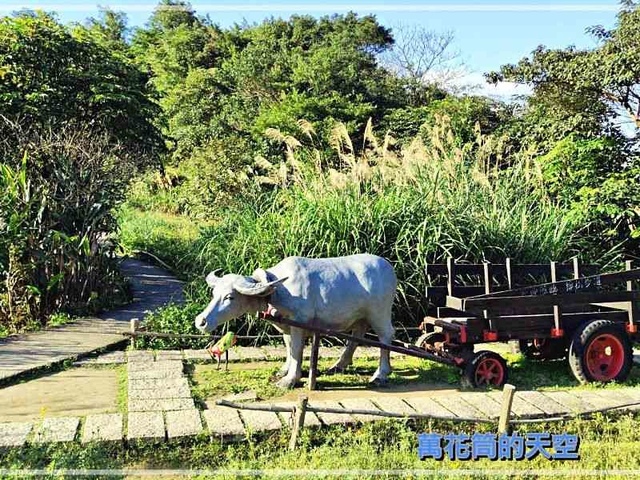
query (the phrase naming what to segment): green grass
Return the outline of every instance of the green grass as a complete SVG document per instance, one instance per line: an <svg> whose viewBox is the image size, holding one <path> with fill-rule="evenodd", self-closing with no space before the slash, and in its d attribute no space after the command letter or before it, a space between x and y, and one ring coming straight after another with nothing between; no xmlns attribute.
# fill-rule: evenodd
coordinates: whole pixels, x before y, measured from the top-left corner
<svg viewBox="0 0 640 480"><path fill-rule="evenodd" d="M275 375L282 362L245 363L232 364L227 372L223 367L218 371L214 365L206 364L196 364L190 370L193 394L200 402L230 394L255 391L259 399L270 399L291 393L274 386ZM618 388L640 386L640 368L633 368L629 379L624 383L598 384L580 385L572 375L566 361L541 362L528 360L519 354L504 354L508 362L510 374L509 382L522 390L591 389L603 389L614 390ZM459 370L453 367L409 357L392 359L393 372L389 377L390 389L397 385L427 389L431 387L461 388ZM318 390L344 390L347 397L349 389L368 389L368 380L378 367L378 359L357 358L345 373L333 375L321 374L334 364L334 360L319 360L320 374L317 379ZM306 392L306 380L298 384L295 391Z"/></svg>
<svg viewBox="0 0 640 480"><path fill-rule="evenodd" d="M303 432L298 450L291 452L287 449L289 432L285 430L270 435L256 436L244 442L222 445L218 442L200 438L160 444L72 445L33 446L0 452L0 464L6 468L73 468L222 469L309 470L325 478L375 478L371 475L329 471L340 469L353 470L357 469L374 470L424 469L438 471L424 477L429 478L442 478L442 473L455 469L487 469L487 473L460 475L460 478L488 478L499 472L516 471L510 478L537 478L537 471L556 471L564 478L594 478L593 474L580 474L576 469L634 469L640 465L640 431L637 427L640 417L631 413L596 417L593 421L580 420L515 428L516 433L549 431L553 433L567 432L579 435L581 461L550 461L539 457L533 460L519 462L479 460L466 462L445 460L440 462L429 459L421 462L417 457L417 434L425 432L489 432L491 427L439 422L389 421L376 422L358 427L307 428ZM595 478L630 478L629 476L602 473ZM225 476L203 476L199 478L238 478L237 474L230 473ZM398 477L422 479L423 475L407 473ZM262 478L276 478L276 474L265 474ZM292 475L284 475L277 478L299 478Z"/></svg>
<svg viewBox="0 0 640 480"><path fill-rule="evenodd" d="M199 238L201 226L207 225L206 222L195 222L186 217L158 211L144 211L124 205L118 212L119 234L119 243L126 253L146 252L151 253L170 266L176 274L186 274L190 272L183 268L183 262L190 254L194 242Z"/></svg>
<svg viewBox="0 0 640 480"><path fill-rule="evenodd" d="M414 144L400 155L377 151L366 158L345 158L344 167L338 172L318 171L307 165L301 167L292 180L260 195L238 195L231 207L216 213L215 223L205 224L187 217L123 208L119 216L121 243L125 249L149 251L171 266L178 275L191 281L187 289L190 303L202 309L210 296L203 279L210 270L249 275L257 267L269 268L288 256L330 257L366 252L386 257L393 263L400 282L394 312L396 323L418 326L426 312L424 267L428 263L444 262L449 255L461 260L502 262L507 255L516 263L564 261L576 254L576 233L581 226L578 218L566 216L566 209L555 203L546 195L531 161L510 159L510 168L497 167L488 148L460 148L450 143L444 130L430 148ZM230 323L231 330L251 335L272 331L265 323L247 324L244 320ZM301 158L313 158L312 152L297 151Z"/></svg>

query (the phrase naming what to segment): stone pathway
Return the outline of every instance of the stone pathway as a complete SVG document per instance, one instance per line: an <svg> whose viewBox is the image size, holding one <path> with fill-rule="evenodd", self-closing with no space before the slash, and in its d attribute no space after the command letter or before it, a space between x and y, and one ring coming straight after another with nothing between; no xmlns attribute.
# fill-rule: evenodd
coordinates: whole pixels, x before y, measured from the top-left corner
<svg viewBox="0 0 640 480"><path fill-rule="evenodd" d="M127 340L119 333L129 330L129 321L133 318L143 319L146 311L152 311L169 302L182 302L182 284L162 269L134 259L126 259L121 262L121 272L131 281L134 298L130 304L104 314L96 318L85 318L66 325L37 332L14 336L0 340L0 381L66 360L79 358L92 352L107 348Z"/></svg>
<svg viewBox="0 0 640 480"><path fill-rule="evenodd" d="M205 351L129 351L126 356L128 376L128 413L95 414L84 417L66 417L48 418L35 422L0 423L0 447L14 447L45 442L96 441L106 442L169 441L177 438L204 435L218 441L233 441L243 439L251 435L290 427L290 414L265 411L238 410L209 403L206 410L198 410L191 395L188 380L183 372L183 360L211 360ZM390 411L405 414L419 413L456 418L496 419L499 415L502 391L459 391L450 389L406 392L369 392L365 395L356 395L345 391L343 397L327 400L311 399L308 405L325 408L382 411ZM596 409L609 408L640 401L640 388L625 387L616 389L579 389L551 391L516 391L512 409L513 418L548 417ZM351 414L345 413L307 413L305 425L312 427L339 424L346 425L384 419L375 415ZM284 356L284 349L275 347L256 348L248 347L232 348L236 360L249 359L280 358ZM292 408L293 401L275 400L269 404L281 407ZM338 357L341 348L326 348L324 357ZM115 353L109 353L107 359L114 363L122 362L124 356ZM362 349L358 356L375 356L378 352ZM631 406L626 410L639 410L640 406Z"/></svg>

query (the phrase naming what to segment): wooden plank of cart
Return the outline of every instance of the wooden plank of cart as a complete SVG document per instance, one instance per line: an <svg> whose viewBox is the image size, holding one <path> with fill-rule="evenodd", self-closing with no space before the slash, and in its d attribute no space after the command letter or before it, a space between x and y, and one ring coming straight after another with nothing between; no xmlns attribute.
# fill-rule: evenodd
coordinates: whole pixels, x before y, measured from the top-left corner
<svg viewBox="0 0 640 480"><path fill-rule="evenodd" d="M633 269L629 261L624 271L582 276L577 260L571 264L525 265L511 265L509 260L500 265L490 264L473 265L457 264L450 259L446 265L427 265L427 275L431 277L446 277L447 285L428 288L426 293L436 305L435 312L427 317L421 326L424 333L416 344L427 351L452 357L463 370L463 381L470 386L491 385L501 386L506 382L508 374L506 362L499 354L487 350L476 352L473 347L479 343L519 341L521 351L528 357L541 360L566 358L576 379L583 383L594 381L625 381L633 364L632 344L638 341L638 310L640 291L634 289L634 284L640 277L640 268ZM513 288L517 277L532 279L538 278L545 273L549 274L551 282ZM482 285L461 285L465 278L482 276ZM559 281L558 276L568 273L572 278ZM506 279L506 286L496 279L501 276ZM582 271L593 271L595 266L588 266Z"/></svg>

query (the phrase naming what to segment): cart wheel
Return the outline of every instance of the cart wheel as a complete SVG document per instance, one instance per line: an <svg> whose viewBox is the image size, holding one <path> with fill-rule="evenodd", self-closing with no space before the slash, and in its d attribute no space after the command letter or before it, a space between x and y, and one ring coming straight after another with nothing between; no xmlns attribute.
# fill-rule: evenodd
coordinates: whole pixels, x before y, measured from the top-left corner
<svg viewBox="0 0 640 480"><path fill-rule="evenodd" d="M439 332L429 332L421 335L415 343L415 346L425 349L429 345L433 346L436 343L445 341L445 337L443 333Z"/></svg>
<svg viewBox="0 0 640 480"><path fill-rule="evenodd" d="M615 381L624 381L628 376L633 363L633 354L632 345L629 337L619 325L611 321L605 320L597 320L582 325L574 334L569 350L568 358L570 367L575 378L582 383L586 383L594 381L606 382Z"/></svg>
<svg viewBox="0 0 640 480"><path fill-rule="evenodd" d="M565 339L549 338L544 338L542 339L523 339L519 340L519 347L522 354L527 358L533 360L554 360L563 358L566 356L567 346Z"/></svg>
<svg viewBox="0 0 640 480"><path fill-rule="evenodd" d="M505 361L499 354L489 351L479 351L475 355L466 365L463 372L462 382L464 386L476 388L482 386L494 386L501 387L506 383L508 374L507 366Z"/></svg>

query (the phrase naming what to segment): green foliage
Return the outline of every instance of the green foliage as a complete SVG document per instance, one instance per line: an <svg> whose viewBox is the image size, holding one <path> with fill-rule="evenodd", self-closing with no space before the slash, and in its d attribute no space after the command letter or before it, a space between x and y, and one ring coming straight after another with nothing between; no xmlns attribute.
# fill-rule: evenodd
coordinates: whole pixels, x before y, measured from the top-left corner
<svg viewBox="0 0 640 480"><path fill-rule="evenodd" d="M152 210L139 210L128 206L118 211L118 220L120 225L119 234L119 243L128 253L145 252L151 253L163 261L173 266L181 265L192 249L192 245L199 236L199 229L197 224L185 217L179 217ZM176 269L177 275L184 275L188 272L181 272Z"/></svg>
<svg viewBox="0 0 640 480"><path fill-rule="evenodd" d="M393 110L384 117L381 128L402 141L410 141L421 131L421 127L426 126L426 133L438 121L437 117L446 116L449 120L458 145L462 145L474 142L479 133L486 135L490 134L507 124L511 118L511 112L509 106L485 97L475 96L445 96L441 95L432 99L428 105L419 107L409 107Z"/></svg>
<svg viewBox="0 0 640 480"><path fill-rule="evenodd" d="M145 317L145 327L148 331L163 332L171 332L183 334L190 334L197 335L201 333L195 328L194 319L200 312L199 305L192 303L188 303L185 308L175 305L169 305L156 312L152 312ZM180 339L164 338L140 337L136 339L136 348L159 349L204 348L210 341L206 339Z"/></svg>
<svg viewBox="0 0 640 480"><path fill-rule="evenodd" d="M313 121L343 121L355 132L371 116L381 118L386 109L405 104L401 83L378 65L375 55L393 43L389 31L378 24L372 16L359 17L354 14L317 19L306 16L293 16L289 20L271 19L255 26L243 25L223 32L197 17L186 7L181 12L180 21L173 22L171 28L152 27L157 21L152 17L151 28L136 32L132 48L139 61L149 66L155 74L154 81L165 95L162 102L169 125L168 133L176 142L176 158L183 159L199 148L209 148L209 142L217 141L229 146L239 140L252 143L251 151L269 155L269 146L262 135L267 127L277 127L296 134L296 120L303 118ZM176 41L180 29L190 32L184 44ZM191 61L186 63L174 60L176 55L184 55Z"/></svg>
<svg viewBox="0 0 640 480"><path fill-rule="evenodd" d="M20 147L4 150L8 163L0 163L0 188L5 194L0 197L0 268L2 279L0 286L0 324L12 331L28 326L33 322L44 323L50 314L61 309L68 312L95 311L106 305L112 305L127 298L124 285L115 268L115 261L107 256L109 248L103 241L106 234L116 227L110 210L122 199L121 191L126 182L130 165L121 149L109 145L107 139L91 138L86 131L65 131L45 136L21 132L17 127L10 127ZM19 155L23 159L19 162L11 161Z"/></svg>
<svg viewBox="0 0 640 480"><path fill-rule="evenodd" d="M446 124L435 127L427 147L418 140L397 155L381 147L367 149L362 156L356 156L347 148L337 152L342 168L325 174L303 166L296 156L317 157L309 147L299 147L288 154L289 173L276 169L273 173L274 192L257 197L245 197L222 211L215 223L204 228L185 254L165 261L194 281L193 299L201 308L209 299L202 278L211 270L220 268L223 272L248 273L259 267L266 268L291 255L326 257L368 252L390 258L397 271L400 283L395 321L415 326L425 313L424 294L426 279L423 274L425 263L443 262L449 255L472 261L502 261L506 255L521 263L566 259L575 253L572 249L577 224L565 216L566 211L552 202L541 189L535 170L524 160L502 170L490 162L493 141L486 138L473 148L460 148ZM252 321L230 322L228 329L251 334L268 332L265 324ZM368 146L378 141L367 134ZM351 141L342 136L342 146Z"/></svg>
<svg viewBox="0 0 640 480"><path fill-rule="evenodd" d="M640 124L640 92L637 87L640 76L640 50L639 46L640 10L635 2L623 2L615 27L611 31L597 25L588 29L597 42L596 48L580 50L573 47L563 49L548 49L541 46L517 64L503 66L499 72L491 72L486 76L492 81L508 80L533 85L534 92L523 115L506 128L514 142L542 155L539 160L548 190L556 198L571 205L571 214L584 223L582 248L589 250L604 248L613 251L621 247L626 255L636 256L638 233L637 229L640 199L638 195L637 135ZM632 122L620 122L620 115L628 117ZM622 124L626 124L627 136L623 135Z"/></svg>
<svg viewBox="0 0 640 480"><path fill-rule="evenodd" d="M613 129L613 120L620 110L628 115L636 127L640 127L638 79L640 75L640 11L633 1L619 11L617 24L613 30L607 30L600 26L590 27L590 31L598 43L598 47L588 50L579 50L574 47L563 49L548 49L541 46L536 49L530 58L525 58L515 65L504 65L500 71L487 74L488 79L494 82L504 80L533 84L534 88L533 102L541 106L547 115L552 115L557 123L567 118L576 117L574 133L590 136L601 132L603 123Z"/></svg>
<svg viewBox="0 0 640 480"><path fill-rule="evenodd" d="M92 40L90 35L74 34L58 23L52 16L39 12L0 18L0 67L4 71L0 85L0 114L34 128L57 128L69 122L103 131L130 151L145 155L137 158L141 162L148 162L164 150L163 140L152 122L159 111L157 105L149 98L150 92L146 86L147 77L131 64ZM11 132L0 130L7 137Z"/></svg>

